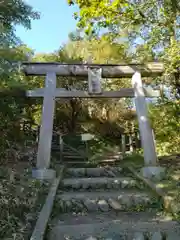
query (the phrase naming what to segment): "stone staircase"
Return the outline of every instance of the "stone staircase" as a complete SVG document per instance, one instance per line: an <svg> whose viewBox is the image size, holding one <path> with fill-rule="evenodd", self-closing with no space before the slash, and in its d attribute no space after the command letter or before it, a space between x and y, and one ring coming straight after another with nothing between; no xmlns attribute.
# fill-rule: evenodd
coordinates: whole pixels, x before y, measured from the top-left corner
<svg viewBox="0 0 180 240"><path fill-rule="evenodd" d="M83 145L81 146L80 144L79 149L75 149L67 144L64 144L62 155L63 157L63 162L66 163L66 162L68 163L73 162L71 163L82 162L84 163L86 160L87 162L87 158L84 152Z"/></svg>
<svg viewBox="0 0 180 240"><path fill-rule="evenodd" d="M130 173L119 167L97 167L95 168L67 168L64 179L59 187L54 208L49 226L48 240L73 239L78 240L94 240L99 239L114 240L118 239L127 240L175 240L180 239L180 231L178 223L161 215L158 211L160 203L159 199L148 191L142 184L132 177Z"/></svg>
<svg viewBox="0 0 180 240"><path fill-rule="evenodd" d="M79 167L83 166L88 165L88 166L93 164L91 160L88 164L89 158L88 160L85 144L84 142L78 142L77 146L72 146L66 143L63 144L63 147L60 151L60 148L59 135L54 132L52 139L51 150L52 157L54 158L55 162L59 163L61 158L61 162L69 167L71 166L74 167ZM103 156L98 156L100 165L110 165L119 164L119 160L122 159L122 152L119 152L119 146L117 146L117 150L115 151L115 149L111 152L110 149L104 149L105 153L105 157ZM114 155L114 151L117 153L115 154Z"/></svg>
<svg viewBox="0 0 180 240"><path fill-rule="evenodd" d="M86 155L85 154L85 148L83 143L79 144L77 149L65 143L63 145L63 149L61 150L60 148L59 135L54 133L52 139L51 149L51 153L53 157L58 163L60 158L62 162L72 164L70 165L75 164L79 162L84 164L87 159Z"/></svg>

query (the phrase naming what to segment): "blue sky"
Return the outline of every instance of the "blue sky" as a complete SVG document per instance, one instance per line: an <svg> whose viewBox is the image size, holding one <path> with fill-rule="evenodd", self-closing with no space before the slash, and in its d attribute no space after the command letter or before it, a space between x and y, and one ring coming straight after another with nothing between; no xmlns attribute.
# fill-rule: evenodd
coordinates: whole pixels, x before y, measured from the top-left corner
<svg viewBox="0 0 180 240"><path fill-rule="evenodd" d="M32 30L27 30L20 26L16 27L16 34L20 37L22 41L37 52L44 52L48 53L57 50L68 38L68 34L72 31L76 29L76 22L73 18L73 14L78 8L68 6L67 0L26 0L30 5L34 7L34 9L40 12L41 16L40 20L32 21Z"/></svg>

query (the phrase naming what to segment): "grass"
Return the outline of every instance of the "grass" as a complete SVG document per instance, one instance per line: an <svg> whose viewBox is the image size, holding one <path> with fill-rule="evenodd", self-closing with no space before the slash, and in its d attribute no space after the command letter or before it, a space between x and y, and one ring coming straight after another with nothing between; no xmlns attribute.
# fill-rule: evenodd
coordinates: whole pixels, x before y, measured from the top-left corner
<svg viewBox="0 0 180 240"><path fill-rule="evenodd" d="M172 203L172 208L174 215L176 218L176 219L180 220L180 156L178 155L170 155L160 159L160 163L165 167L166 167L166 175L164 179L156 183L156 186L160 188L165 192L167 193L167 197L168 195L171 199L173 204Z"/></svg>
<svg viewBox="0 0 180 240"><path fill-rule="evenodd" d="M41 208L48 190L49 184L38 181L31 178L31 173L30 169L26 168L21 170L14 168L14 169L2 166L0 169L0 213L1 211L0 220L0 239L17 240L22 240L29 239L36 221L38 213Z"/></svg>
<svg viewBox="0 0 180 240"><path fill-rule="evenodd" d="M144 164L144 159L142 155L137 153L133 153L135 154L130 154L125 156L123 160L123 164L126 166L130 166L130 165L134 167L136 169L137 169L141 168Z"/></svg>
<svg viewBox="0 0 180 240"><path fill-rule="evenodd" d="M178 154L174 154L176 155L171 155L159 158L159 163L160 165L165 167L166 169L166 173L165 178L160 181L156 181L155 183L158 188L161 188L172 201L173 202L172 206L173 214L176 219L180 220L180 155ZM138 170L144 165L143 156L139 154L131 154L133 155L126 156L124 160L125 167L129 165L133 166L136 170Z"/></svg>
<svg viewBox="0 0 180 240"><path fill-rule="evenodd" d="M120 148L118 145L108 139L108 140L103 138L97 137L97 138L92 140L88 142L88 148L89 162L94 164L97 163L97 165L100 161L105 159L112 155L118 154L116 153L119 152Z"/></svg>

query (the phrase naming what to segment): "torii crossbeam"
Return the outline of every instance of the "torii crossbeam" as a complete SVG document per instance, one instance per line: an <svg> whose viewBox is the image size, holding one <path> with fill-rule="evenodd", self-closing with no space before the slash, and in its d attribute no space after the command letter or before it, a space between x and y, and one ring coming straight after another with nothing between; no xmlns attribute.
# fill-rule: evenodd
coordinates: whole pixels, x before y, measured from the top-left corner
<svg viewBox="0 0 180 240"><path fill-rule="evenodd" d="M146 102L145 101L145 97L159 97L159 91L154 91L150 88L143 88L141 77L155 76L162 75L164 71L164 66L162 63L132 64L127 65L123 64L118 65L90 64L92 65L84 64L74 64L46 63L26 62L22 64L23 71L27 75L46 76L45 88L29 91L27 91L27 97L43 97L43 110L37 158L37 168L34 172L34 176L41 179L48 178L53 178L55 173L53 170L49 169L51 150L51 145L53 126L53 122L55 103L55 98L71 98L75 97L86 98L111 98L134 97L137 113L140 131L141 140L144 151L144 159L146 167L142 169L144 176L148 177L154 174L159 176L159 173L164 170L157 166L157 158L156 153L153 133L148 119ZM88 78L89 92L74 90L68 91L64 89L56 89L56 75L65 76L84 77ZM103 91L101 88L100 78L121 78L132 77L132 88L125 89L121 89L118 91Z"/></svg>

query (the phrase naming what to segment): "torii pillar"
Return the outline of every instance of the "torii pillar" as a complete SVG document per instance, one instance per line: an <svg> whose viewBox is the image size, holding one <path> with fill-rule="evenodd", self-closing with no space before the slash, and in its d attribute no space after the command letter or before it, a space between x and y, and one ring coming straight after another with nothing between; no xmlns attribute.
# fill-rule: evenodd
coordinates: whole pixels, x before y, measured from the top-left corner
<svg viewBox="0 0 180 240"><path fill-rule="evenodd" d="M49 180L54 178L56 174L54 170L49 168L50 164L51 154L51 144L52 140L53 124L54 115L55 103L56 80L56 73L54 72L47 72L46 76L45 85L45 89L44 94L42 114L41 121L40 134L39 138L38 149L37 160L36 169L33 170L32 174L34 178L44 180L42 179L46 179Z"/></svg>
<svg viewBox="0 0 180 240"><path fill-rule="evenodd" d="M141 170L142 175L146 178L156 179L160 179L164 176L165 170L165 168L158 166L157 153L156 155L155 141L153 131L151 128L150 123L148 117L148 112L142 82L141 77L141 73L137 71L138 72L135 72L132 78L132 84L134 89L135 97L135 103L138 120L140 132L141 141L144 152L144 163L145 165Z"/></svg>

